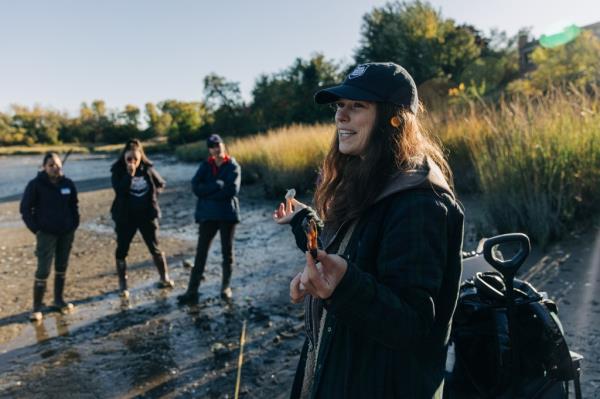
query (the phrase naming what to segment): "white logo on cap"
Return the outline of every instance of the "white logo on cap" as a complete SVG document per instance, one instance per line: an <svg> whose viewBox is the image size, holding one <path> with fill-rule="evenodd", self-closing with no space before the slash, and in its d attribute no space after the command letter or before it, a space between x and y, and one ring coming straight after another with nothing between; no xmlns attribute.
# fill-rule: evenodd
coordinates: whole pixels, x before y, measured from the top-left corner
<svg viewBox="0 0 600 399"><path fill-rule="evenodd" d="M369 66L368 64L361 64L363 65L359 65L349 74L348 79L353 79L362 76L366 71Z"/></svg>

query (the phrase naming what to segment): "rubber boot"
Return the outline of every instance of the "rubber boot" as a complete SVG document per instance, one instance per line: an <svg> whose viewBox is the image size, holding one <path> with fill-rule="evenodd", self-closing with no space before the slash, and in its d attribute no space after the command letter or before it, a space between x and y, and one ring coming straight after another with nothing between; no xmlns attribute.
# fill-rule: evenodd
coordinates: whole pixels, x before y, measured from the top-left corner
<svg viewBox="0 0 600 399"><path fill-rule="evenodd" d="M128 298L129 296L128 286L127 282L128 278L127 273L127 264L125 260L116 259L116 265L119 283L119 295L124 298Z"/></svg>
<svg viewBox="0 0 600 399"><path fill-rule="evenodd" d="M198 290L202 278L202 274L199 268L195 266L192 269L189 282L188 287L185 293L177 297L179 304L194 304L198 302Z"/></svg>
<svg viewBox="0 0 600 399"><path fill-rule="evenodd" d="M30 318L31 321L38 322L42 320L43 316L42 312L43 304L43 299L46 289L46 280L42 280L36 279L34 283L33 294L33 309Z"/></svg>
<svg viewBox="0 0 600 399"><path fill-rule="evenodd" d="M58 271L55 275L54 286L54 308L58 310L62 313L68 313L73 310L74 306L72 303L65 302L63 298L64 287L65 283L65 273L58 273Z"/></svg>
<svg viewBox="0 0 600 399"><path fill-rule="evenodd" d="M168 268L166 260L166 257L164 253L161 253L153 256L154 263L158 271L161 280L157 283L159 288L174 288L174 282L169 277L168 272Z"/></svg>
<svg viewBox="0 0 600 399"><path fill-rule="evenodd" d="M222 279L221 294L221 298L227 300L232 300L232 291L230 287L230 283L232 271L232 265L229 263L223 263L222 268Z"/></svg>

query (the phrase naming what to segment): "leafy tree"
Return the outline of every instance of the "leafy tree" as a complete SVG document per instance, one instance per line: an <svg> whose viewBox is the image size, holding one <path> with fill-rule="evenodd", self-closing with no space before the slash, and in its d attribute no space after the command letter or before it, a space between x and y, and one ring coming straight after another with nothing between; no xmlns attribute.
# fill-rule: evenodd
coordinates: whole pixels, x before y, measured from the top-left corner
<svg viewBox="0 0 600 399"><path fill-rule="evenodd" d="M169 142L176 144L198 141L202 138L200 134L200 128L205 124L210 122L210 115L204 103L200 102L182 102L174 100L167 100L158 104L161 111L170 115L172 121L169 128L168 135Z"/></svg>
<svg viewBox="0 0 600 399"><path fill-rule="evenodd" d="M212 133L217 133L229 136L239 136L253 130L253 124L248 106L244 102L242 98L238 82L234 82L228 81L223 77L213 73L205 77L204 82L204 101L211 113L210 121L201 128L201 136L207 136Z"/></svg>
<svg viewBox="0 0 600 399"><path fill-rule="evenodd" d="M108 115L105 102L102 100L94 100L90 107L85 102L81 104L79 119L77 125L79 125L79 132L78 136L84 141L94 143L104 142L106 139L105 134L111 126L112 124L111 120Z"/></svg>
<svg viewBox="0 0 600 399"><path fill-rule="evenodd" d="M517 40L511 39L507 39L504 32L492 31L490 37L485 39L488 44L482 50L482 56L478 58L464 68L458 81L467 85L470 90L480 96L487 95L491 95L498 96L506 86L508 84L519 76L518 52L515 44Z"/></svg>
<svg viewBox="0 0 600 399"><path fill-rule="evenodd" d="M129 104L125 106L125 110L121 113L121 117L124 121L126 125L132 126L137 128L138 124L139 124L140 110L137 106Z"/></svg>
<svg viewBox="0 0 600 399"><path fill-rule="evenodd" d="M51 110L45 110L38 106L34 107L31 111L28 107L13 105L12 108L13 113L11 125L18 131L26 132L25 134L31 138L28 142L44 144L55 144L60 142L59 137L59 131L65 117L59 113Z"/></svg>
<svg viewBox="0 0 600 399"><path fill-rule="evenodd" d="M359 48L355 54L356 63L392 61L404 66L411 74L417 84L436 78L448 78L456 82L465 68L478 58L487 44L472 26L457 26L453 20L442 18L441 14L426 2L417 1L409 3L395 1L375 9L363 17L362 36Z"/></svg>
<svg viewBox="0 0 600 399"><path fill-rule="evenodd" d="M217 109L221 107L226 107L230 109L236 108L243 106L243 102L238 82L227 81L225 78L214 73L207 75L204 79L204 94L205 102L210 109Z"/></svg>
<svg viewBox="0 0 600 399"><path fill-rule="evenodd" d="M25 144L29 145L35 143L32 137L28 136L26 131L24 128L15 126L13 125L11 116L0 112L0 145L12 145Z"/></svg>
<svg viewBox="0 0 600 399"><path fill-rule="evenodd" d="M103 142L110 143L121 143L133 137L135 137L143 139L148 138L147 135L140 131L138 126L139 122L140 111L137 106L128 104L125 107L123 111L112 110L107 112L106 110L99 109L95 111L97 115L101 115L100 119L102 122L101 128L102 132L101 135Z"/></svg>
<svg viewBox="0 0 600 399"><path fill-rule="evenodd" d="M295 123L312 123L331 119L332 115L330 109L313 103L313 95L320 88L338 83L341 78L339 66L333 62L328 60L320 53L308 60L296 59L292 66L281 72L270 75L261 75L256 82L255 87L252 93L254 100L251 106L251 110L255 120L257 130L264 130L275 127Z"/></svg>
<svg viewBox="0 0 600 399"><path fill-rule="evenodd" d="M513 93L532 94L540 94L555 86L560 86L571 84L578 88L585 88L591 85L600 83L600 40L590 31L583 31L581 35L571 42L555 48L547 48L538 47L532 54L532 60L536 67L525 79L517 80L509 85L509 91Z"/></svg>
<svg viewBox="0 0 600 399"><path fill-rule="evenodd" d="M170 114L162 112L157 108L155 104L151 103L146 103L145 108L147 117L148 127L147 131L150 137L162 136L166 136L170 128L172 122L172 118Z"/></svg>

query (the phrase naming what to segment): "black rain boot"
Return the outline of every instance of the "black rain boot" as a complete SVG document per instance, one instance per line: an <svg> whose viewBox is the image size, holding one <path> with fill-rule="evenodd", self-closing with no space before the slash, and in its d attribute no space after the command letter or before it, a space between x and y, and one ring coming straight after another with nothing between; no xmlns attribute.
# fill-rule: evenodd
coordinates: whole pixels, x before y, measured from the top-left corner
<svg viewBox="0 0 600 399"><path fill-rule="evenodd" d="M127 273L127 264L125 260L116 259L116 265L119 283L119 295L124 298L128 298L129 296L128 286L127 282L128 278Z"/></svg>
<svg viewBox="0 0 600 399"><path fill-rule="evenodd" d="M74 306L72 303L65 302L63 298L64 287L65 283L65 272L61 273L56 273L54 283L54 308L58 310L62 313L68 313L73 310Z"/></svg>
<svg viewBox="0 0 600 399"><path fill-rule="evenodd" d="M159 288L174 288L174 282L169 277L168 272L168 268L166 260L166 257L164 253L158 254L153 256L154 263L158 271L161 280L157 283Z"/></svg>
<svg viewBox="0 0 600 399"><path fill-rule="evenodd" d="M202 278L202 274L199 269L199 268L194 266L191 272L187 290L184 294L178 296L177 299L179 304L194 304L198 303L198 289Z"/></svg>
<svg viewBox="0 0 600 399"><path fill-rule="evenodd" d="M222 275L221 298L227 300L232 300L232 291L230 287L230 283L232 271L232 267L231 263L224 263L222 266L222 271L223 275Z"/></svg>
<svg viewBox="0 0 600 399"><path fill-rule="evenodd" d="M42 320L43 316L42 312L43 304L43 299L46 289L46 280L40 280L36 279L34 283L33 294L33 309L30 318L31 321L38 322Z"/></svg>

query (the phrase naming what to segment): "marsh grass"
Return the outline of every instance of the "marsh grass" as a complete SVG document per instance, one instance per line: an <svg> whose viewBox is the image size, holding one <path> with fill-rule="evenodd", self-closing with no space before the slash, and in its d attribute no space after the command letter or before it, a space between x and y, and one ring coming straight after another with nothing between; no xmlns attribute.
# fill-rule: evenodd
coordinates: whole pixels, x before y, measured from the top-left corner
<svg viewBox="0 0 600 399"><path fill-rule="evenodd" d="M242 166L242 177L244 183L252 183L259 182L264 186L265 192L268 196L280 196L289 188L293 187L300 193L312 190L315 184L319 168L333 138L334 130L334 125L293 125L288 127L272 130L266 133L238 139L223 139L227 144L228 150ZM207 152L204 142L199 142L181 146L176 149L176 157L189 162L196 162L207 157Z"/></svg>
<svg viewBox="0 0 600 399"><path fill-rule="evenodd" d="M0 155L38 155L50 152L65 153L69 151L76 154L99 153L119 153L125 144L119 144L108 144L104 145L92 144L70 144L48 145L16 146L6 146L0 147ZM154 140L152 141L143 142L145 151L149 153L165 152L169 152L171 149L168 143L164 140Z"/></svg>
<svg viewBox="0 0 600 399"><path fill-rule="evenodd" d="M573 89L563 91L555 90L542 97L490 104L480 101L424 115L424 124L427 130L440 138L448 154L459 193L479 192L487 221L499 233L522 231L543 246L571 229L577 224L588 221L600 212L600 103L597 89L586 93ZM244 183L260 182L268 195L279 196L292 186L301 192L310 191L314 188L317 172L333 138L334 125L319 125L311 126L295 125L254 136L230 141L229 150L242 164ZM177 155L184 159L197 161L207 156L203 142L178 148Z"/></svg>
<svg viewBox="0 0 600 399"><path fill-rule="evenodd" d="M0 155L40 155L49 152L65 153L70 150L74 153L83 154L89 153L91 151L88 147L77 145L70 145L66 144L64 145L56 145L22 146L6 146L0 147Z"/></svg>
<svg viewBox="0 0 600 399"><path fill-rule="evenodd" d="M305 192L314 188L319 168L333 138L334 130L333 125L314 125L310 126L294 125L287 127L270 131L265 134L235 141L230 145L230 151L244 167L244 172L249 180L259 180L264 185L266 194L272 196L282 195L286 189L294 187L299 193Z"/></svg>
<svg viewBox="0 0 600 399"><path fill-rule="evenodd" d="M554 90L543 97L515 100L511 102L501 102L497 107L484 104L470 104L470 108L457 112L446 113L443 123L438 123L442 139L452 154L452 148L467 149L460 162L464 165L471 165L475 172L476 184L481 193L487 219L501 233L519 231L527 233L542 246L573 228L576 223L588 220L599 211L600 182L600 105L596 92L586 93L571 88L567 91ZM457 165L453 165L456 175L460 176L465 172Z"/></svg>

